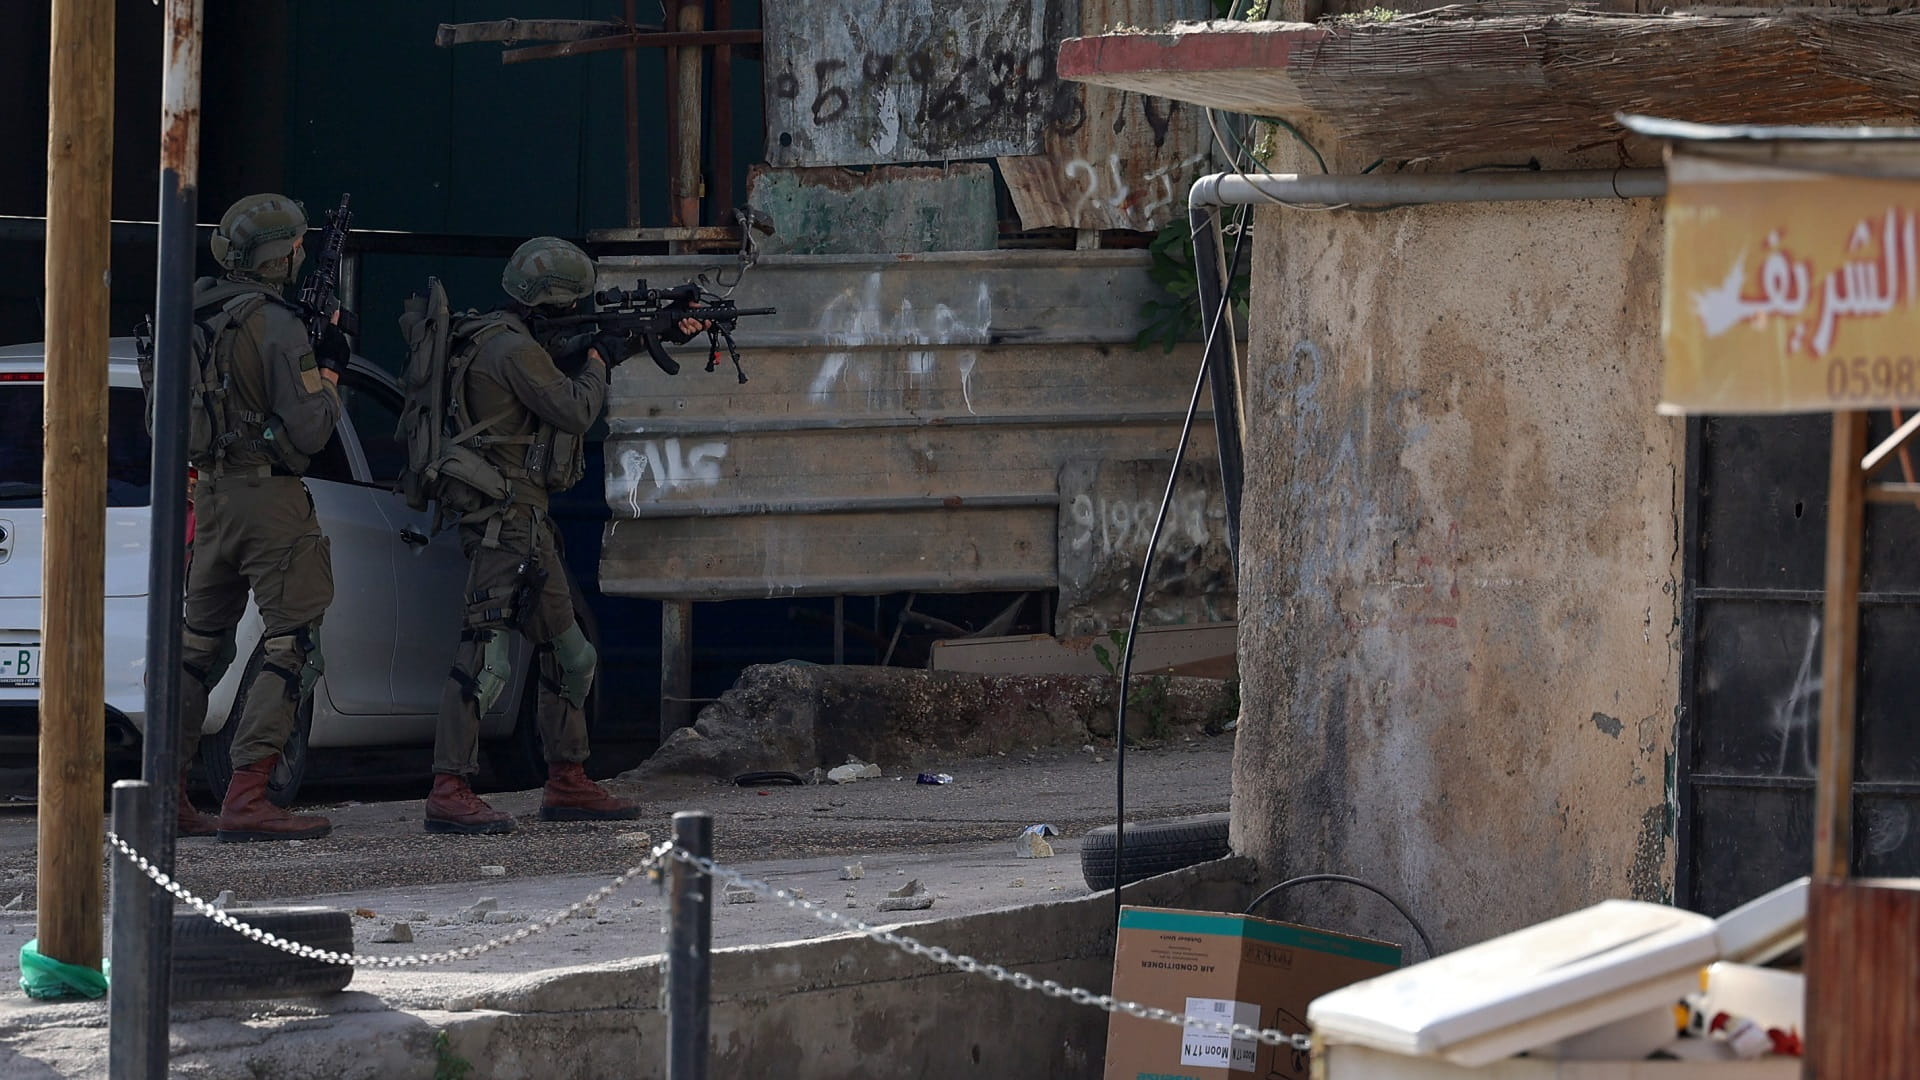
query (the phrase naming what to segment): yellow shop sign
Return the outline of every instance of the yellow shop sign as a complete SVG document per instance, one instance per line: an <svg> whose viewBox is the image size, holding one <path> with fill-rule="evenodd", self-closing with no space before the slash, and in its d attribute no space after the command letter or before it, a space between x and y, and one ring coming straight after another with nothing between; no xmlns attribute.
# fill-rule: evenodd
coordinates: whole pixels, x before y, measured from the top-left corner
<svg viewBox="0 0 1920 1080"><path fill-rule="evenodd" d="M1669 161L1663 332L1667 358L1662 413L1788 413L1920 405L1920 179L1850 176L1675 153Z"/></svg>

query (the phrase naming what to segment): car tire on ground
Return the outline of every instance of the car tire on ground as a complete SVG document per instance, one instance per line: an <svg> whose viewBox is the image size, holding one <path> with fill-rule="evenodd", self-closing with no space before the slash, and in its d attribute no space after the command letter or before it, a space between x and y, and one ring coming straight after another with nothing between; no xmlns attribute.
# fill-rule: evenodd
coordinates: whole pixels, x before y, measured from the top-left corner
<svg viewBox="0 0 1920 1080"><path fill-rule="evenodd" d="M175 915L171 977L172 998L176 1003L266 999L330 993L345 989L353 975L352 967L294 955L245 937L196 913ZM300 944L337 952L353 952L352 918L346 911L314 906L239 908L231 913L243 922Z"/></svg>
<svg viewBox="0 0 1920 1080"><path fill-rule="evenodd" d="M1215 813L1161 821L1129 823L1126 828L1123 883L1130 883L1231 854L1228 838L1229 813ZM1115 826L1108 825L1091 831L1083 839L1080 852L1083 876L1089 888L1098 891L1115 887Z"/></svg>
<svg viewBox="0 0 1920 1080"><path fill-rule="evenodd" d="M264 648L257 645L247 664L227 719L219 731L204 735L200 745L200 755L214 801L223 801L232 778L231 749L248 694L264 662ZM310 756L308 743L312 724L314 696L323 690L317 683L314 690L301 704L296 713L294 729L269 780L268 797L273 804L284 809L294 804L305 778Z"/></svg>

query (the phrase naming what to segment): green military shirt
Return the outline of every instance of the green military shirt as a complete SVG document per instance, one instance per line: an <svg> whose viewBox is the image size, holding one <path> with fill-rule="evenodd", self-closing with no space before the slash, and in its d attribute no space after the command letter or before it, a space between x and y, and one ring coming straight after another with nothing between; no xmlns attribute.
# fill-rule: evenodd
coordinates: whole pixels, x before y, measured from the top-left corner
<svg viewBox="0 0 1920 1080"><path fill-rule="evenodd" d="M229 277L199 279L195 284L195 312L251 294L258 294L266 301L256 305L230 331L230 385L226 402L228 421L242 435L227 448L226 463L231 467L278 465L303 473L309 458L324 449L333 434L342 407L338 391L321 373L304 324L276 287L262 282ZM259 441L263 419L286 453L277 456Z"/></svg>
<svg viewBox="0 0 1920 1080"><path fill-rule="evenodd" d="M514 486L516 500L545 508L551 476L577 476L580 439L598 419L606 403L608 372L602 360L590 358L571 376L559 370L550 354L537 342L523 320L509 313L496 313L484 318L502 329L478 337L478 349L466 372L466 413L479 423L498 417L475 442L483 454L507 476ZM565 436L534 447L540 460L551 463L534 473L527 468L529 447L546 426Z"/></svg>

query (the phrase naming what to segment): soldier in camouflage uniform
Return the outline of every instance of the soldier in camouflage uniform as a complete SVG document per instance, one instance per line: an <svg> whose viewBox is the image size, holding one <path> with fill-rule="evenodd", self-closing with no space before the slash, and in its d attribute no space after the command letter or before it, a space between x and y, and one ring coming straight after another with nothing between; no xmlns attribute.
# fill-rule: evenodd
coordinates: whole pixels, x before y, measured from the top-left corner
<svg viewBox="0 0 1920 1080"><path fill-rule="evenodd" d="M300 308L281 295L298 274L307 219L297 202L277 194L244 197L228 210L211 240L212 252L227 274L195 283L195 322L215 331L196 342L198 413L211 425L188 448L199 474L195 494L195 536L185 599L183 657L182 748L189 763L197 749L211 691L235 657L235 632L251 590L264 623L258 663L227 721L238 725L231 752L234 773L217 820L194 809L182 789L177 822L182 835L218 834L225 842L323 837L332 827L324 817L289 814L268 800L268 780L295 726L297 711L322 669L317 630L334 593L329 549L302 478L311 458L331 440L341 405L336 385L351 356L347 339L328 323L314 342ZM223 369L224 390L204 375Z"/></svg>
<svg viewBox="0 0 1920 1080"><path fill-rule="evenodd" d="M562 315L593 290L596 270L588 255L561 239L540 236L521 245L506 265L501 284L513 302L503 310L457 318L452 328L453 348L472 350L461 384L451 388L482 432L467 441L510 481L512 492L505 508L461 519L461 540L470 562L461 642L443 694L435 745L433 785L425 806L426 831L465 834L510 832L515 822L471 792L470 779L477 771L479 718L498 698L510 676L506 633L517 628L534 644L537 656L537 724L549 773L540 814L544 820L607 820L637 818L638 807L615 798L587 777L582 766L589 753L585 706L598 659L575 617L568 579L548 512L549 495L578 483L584 468L581 440L605 407L609 369L625 359L625 341L614 334L562 343L537 341L528 323L536 315ZM690 318L679 327L688 338L705 326Z"/></svg>

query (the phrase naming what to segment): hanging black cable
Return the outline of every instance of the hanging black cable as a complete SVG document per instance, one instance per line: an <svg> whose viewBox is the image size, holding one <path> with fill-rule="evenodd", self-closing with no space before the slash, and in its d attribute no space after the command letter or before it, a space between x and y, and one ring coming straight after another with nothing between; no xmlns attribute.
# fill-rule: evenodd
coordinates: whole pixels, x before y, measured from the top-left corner
<svg viewBox="0 0 1920 1080"><path fill-rule="evenodd" d="M1244 909L1243 914L1252 915L1258 906L1271 897L1289 888L1310 883L1329 882L1352 885L1371 892L1387 901L1410 925L1418 937L1429 959L1436 957L1437 953L1428 934L1421 924L1401 902L1380 888L1359 878L1341 874L1321 873L1300 876L1280 882L1259 894Z"/></svg>
<svg viewBox="0 0 1920 1080"><path fill-rule="evenodd" d="M1114 861L1114 903L1116 935L1119 927L1122 889L1127 882L1125 858L1125 766L1127 709L1134 647L1145 596L1149 587L1154 557L1180 471L1203 389L1207 386L1214 342L1232 299L1232 288L1246 234L1250 206L1242 205L1234 224L1235 240L1218 301L1207 327L1202 359L1176 448L1165 492L1150 535L1124 641L1120 663L1119 698L1116 715L1116 819Z"/></svg>

